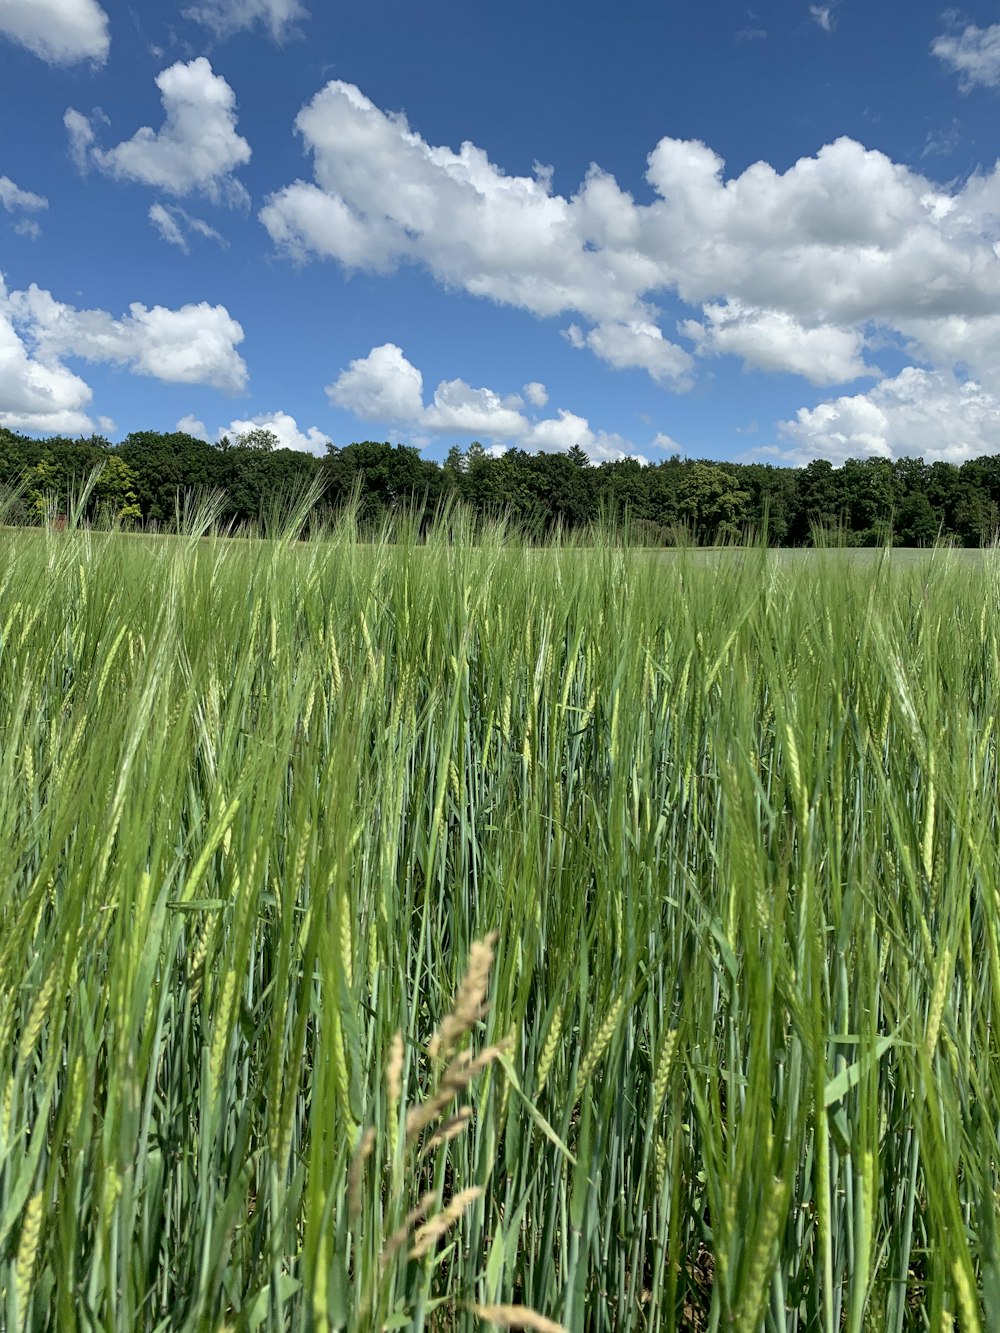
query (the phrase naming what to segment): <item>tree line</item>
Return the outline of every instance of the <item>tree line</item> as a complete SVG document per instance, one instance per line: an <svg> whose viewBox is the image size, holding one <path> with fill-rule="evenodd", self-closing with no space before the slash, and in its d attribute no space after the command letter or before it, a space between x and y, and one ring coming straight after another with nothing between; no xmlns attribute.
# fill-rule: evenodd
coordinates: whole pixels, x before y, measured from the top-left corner
<svg viewBox="0 0 1000 1333"><path fill-rule="evenodd" d="M5 521L29 524L64 514L97 471L97 480L86 495L85 518L168 531L176 523L183 496L217 494L222 520L237 526L258 522L278 496L298 494L317 482L322 488L320 507L332 513L352 501L362 522L375 526L403 509L430 517L450 501L483 518L504 515L529 537L545 538L556 531L579 532L597 524L627 527L630 539L650 545L731 543L765 530L772 544L798 546L828 539L859 546L923 546L941 539L972 547L995 540L1000 528L1000 455L972 459L960 465L916 459L853 458L836 468L823 459L799 468L671 457L650 466L628 458L592 465L582 450L534 454L514 449L496 455L479 444L451 448L443 465L425 458L412 446L371 441L329 447L322 458L281 447L275 434L263 428L214 444L182 432L135 431L115 446L102 437L38 439L0 428L0 490L6 493Z"/></svg>

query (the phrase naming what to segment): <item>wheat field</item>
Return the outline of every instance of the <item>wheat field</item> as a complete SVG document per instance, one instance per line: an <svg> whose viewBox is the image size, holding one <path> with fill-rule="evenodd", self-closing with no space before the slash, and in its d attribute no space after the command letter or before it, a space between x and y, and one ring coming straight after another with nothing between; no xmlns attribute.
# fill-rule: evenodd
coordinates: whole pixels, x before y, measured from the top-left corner
<svg viewBox="0 0 1000 1333"><path fill-rule="evenodd" d="M1000 677L1000 557L788 557L762 549L664 558L615 546L524 548L498 530L360 541L349 520L311 541L0 531L0 1330L14 1331L542 1329L805 1333L997 1328L1000 1300L997 1224L1000 960L996 710Z"/></svg>

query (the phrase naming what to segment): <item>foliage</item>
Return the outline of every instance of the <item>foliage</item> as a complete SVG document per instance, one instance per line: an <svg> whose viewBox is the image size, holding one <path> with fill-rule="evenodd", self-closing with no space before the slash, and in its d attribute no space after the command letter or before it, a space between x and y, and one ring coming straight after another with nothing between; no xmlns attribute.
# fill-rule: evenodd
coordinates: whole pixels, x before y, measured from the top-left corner
<svg viewBox="0 0 1000 1333"><path fill-rule="evenodd" d="M236 435L236 447L243 449L271 452L276 448L280 447L280 439L273 430L263 427L255 427Z"/></svg>
<svg viewBox="0 0 1000 1333"><path fill-rule="evenodd" d="M932 546L938 538L971 548L991 544L1000 533L1000 457L973 459L959 467L909 458L848 460L839 469L820 459L800 469L672 457L650 466L628 457L591 466L582 450L531 454L517 448L496 454L475 442L466 451L454 445L441 466L410 445L371 441L329 447L322 458L281 447L275 432L255 427L236 438L212 444L184 433L132 432L116 447L99 438L37 440L0 429L0 488L27 483L24 517L33 522L65 512L71 495L98 468L120 461L130 469L127 488L134 497L120 506L119 520L175 531L191 495L224 495L222 515L233 528L260 523L274 505L318 482L323 494L317 510L327 517L350 505L369 533L406 512L424 529L445 506L458 503L477 519L504 519L531 540L613 529L635 542L657 546L734 544L761 533L771 545ZM85 517L93 520L102 509L107 480L99 484Z"/></svg>

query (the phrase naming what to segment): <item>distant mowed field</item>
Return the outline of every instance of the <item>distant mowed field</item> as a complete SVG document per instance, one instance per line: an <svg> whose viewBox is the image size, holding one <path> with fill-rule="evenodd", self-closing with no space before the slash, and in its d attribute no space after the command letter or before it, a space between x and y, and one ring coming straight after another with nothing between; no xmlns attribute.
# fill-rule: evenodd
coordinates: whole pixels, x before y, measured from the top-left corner
<svg viewBox="0 0 1000 1333"><path fill-rule="evenodd" d="M1000 680L1000 557L995 553L872 554L524 549L488 534L479 543L358 543L346 528L319 541L145 540L112 534L0 531L0 1330L94 1333L506 1328L796 1333L996 1329L999 1309L1000 899L996 718Z"/></svg>

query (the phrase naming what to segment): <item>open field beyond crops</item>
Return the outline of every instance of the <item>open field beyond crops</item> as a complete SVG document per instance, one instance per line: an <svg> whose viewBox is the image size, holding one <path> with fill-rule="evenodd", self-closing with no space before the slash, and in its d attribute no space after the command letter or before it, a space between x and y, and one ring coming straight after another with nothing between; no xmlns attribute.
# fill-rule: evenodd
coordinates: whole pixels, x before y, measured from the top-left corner
<svg viewBox="0 0 1000 1333"><path fill-rule="evenodd" d="M995 553L858 559L745 552L661 558L613 549L529 552L488 537L479 545L356 544L346 530L314 543L139 539L110 534L0 531L0 1329L57 1331L551 1328L816 1333L997 1328L999 1302L1000 943L996 713L1000 683L1000 561Z"/></svg>

